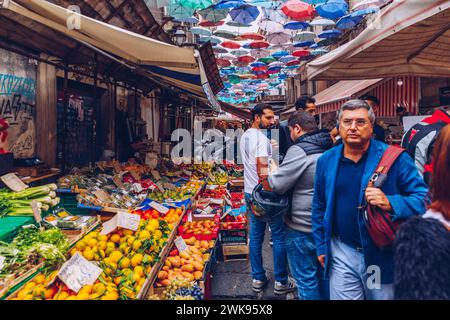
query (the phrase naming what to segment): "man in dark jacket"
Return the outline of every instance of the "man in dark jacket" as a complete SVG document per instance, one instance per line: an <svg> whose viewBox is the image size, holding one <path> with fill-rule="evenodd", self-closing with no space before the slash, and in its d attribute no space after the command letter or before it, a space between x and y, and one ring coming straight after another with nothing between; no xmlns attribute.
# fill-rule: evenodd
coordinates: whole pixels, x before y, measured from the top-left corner
<svg viewBox="0 0 450 320"><path fill-rule="evenodd" d="M344 143L329 150L322 155L317 162L312 215L313 233L319 260L329 274L330 280L330 299L393 299L393 282L394 264L392 248L379 249L372 240L365 225L363 206L366 202L390 213L394 221L416 215L424 214L428 189L412 160L406 153L402 153L392 166L381 189L367 186L370 179L388 146L372 138L375 115L369 105L361 100L350 100L342 106L339 112L339 132Z"/></svg>
<svg viewBox="0 0 450 320"><path fill-rule="evenodd" d="M290 135L294 143L287 152L283 162L278 169L268 176L268 187L280 195L291 193L291 206L289 214L283 218L286 225L286 248L290 269L297 285L299 297L303 300L317 300L322 298L319 292L318 267L315 248L312 235L312 223L311 218L314 187L314 178L317 160L322 153L333 146L333 141L327 131L318 130L314 117L310 113L300 110L293 114L288 121Z"/></svg>

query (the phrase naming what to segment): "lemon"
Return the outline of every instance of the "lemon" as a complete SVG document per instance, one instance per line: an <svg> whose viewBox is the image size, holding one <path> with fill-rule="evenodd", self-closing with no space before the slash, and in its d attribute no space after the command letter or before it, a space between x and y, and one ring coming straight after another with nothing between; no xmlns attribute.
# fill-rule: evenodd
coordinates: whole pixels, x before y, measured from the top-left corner
<svg viewBox="0 0 450 320"><path fill-rule="evenodd" d="M92 287L94 286L90 285L86 285L80 289L78 293L78 295L82 293L87 293L89 295L92 291Z"/></svg>
<svg viewBox="0 0 450 320"><path fill-rule="evenodd" d="M146 230L142 230L139 235L139 239L141 240L145 240L150 238L151 237L150 233Z"/></svg>
<svg viewBox="0 0 450 320"><path fill-rule="evenodd" d="M99 249L104 250L107 248L107 242L102 240L98 242L98 247Z"/></svg>
<svg viewBox="0 0 450 320"><path fill-rule="evenodd" d="M132 235L134 232L131 230L125 229L122 231L125 236Z"/></svg>
<svg viewBox="0 0 450 320"><path fill-rule="evenodd" d="M106 288L102 283L98 283L93 286L93 291L95 294L99 294L99 295L103 294L106 290Z"/></svg>
<svg viewBox="0 0 450 320"><path fill-rule="evenodd" d="M111 235L110 241L114 243L119 243L121 239L120 235L116 234L112 234L114 235Z"/></svg>
<svg viewBox="0 0 450 320"><path fill-rule="evenodd" d="M142 246L142 242L139 240L135 240L132 245L133 252L134 251L138 251L141 246Z"/></svg>
<svg viewBox="0 0 450 320"><path fill-rule="evenodd" d="M32 282L27 283L24 288L24 290L28 292L29 291L30 291L35 288L36 285L35 282L32 281Z"/></svg>
<svg viewBox="0 0 450 320"><path fill-rule="evenodd" d="M89 300L89 293L85 292L81 292L81 289L80 292L77 294L76 299L77 300Z"/></svg>
<svg viewBox="0 0 450 320"><path fill-rule="evenodd" d="M162 232L160 230L156 230L154 234L154 239L157 240L161 239L162 235Z"/></svg>
<svg viewBox="0 0 450 320"><path fill-rule="evenodd" d="M91 250L85 250L83 253L83 255L86 259L90 261L94 259L94 252Z"/></svg>
<svg viewBox="0 0 450 320"><path fill-rule="evenodd" d="M109 241L108 243L107 241L107 248L115 248L115 246L116 246L114 242Z"/></svg>
<svg viewBox="0 0 450 320"><path fill-rule="evenodd" d="M65 300L77 300L75 295L70 295L72 296L67 297Z"/></svg>
<svg viewBox="0 0 450 320"><path fill-rule="evenodd" d="M144 270L142 266L139 265L135 267L133 271L141 276L144 276Z"/></svg>
<svg viewBox="0 0 450 320"><path fill-rule="evenodd" d="M135 267L141 264L143 259L143 258L142 254L138 253L134 255L131 259L131 263L133 267Z"/></svg>
<svg viewBox="0 0 450 320"><path fill-rule="evenodd" d="M155 232L156 228L150 224L148 224L145 229L147 231L151 233Z"/></svg>
<svg viewBox="0 0 450 320"><path fill-rule="evenodd" d="M151 219L149 223L149 225L150 225L156 230L160 228L159 221L156 219Z"/></svg>
<svg viewBox="0 0 450 320"><path fill-rule="evenodd" d="M132 246L133 242L135 241L135 237L133 236L129 236L127 240L127 244L130 246Z"/></svg>
<svg viewBox="0 0 450 320"><path fill-rule="evenodd" d="M84 251L86 246L86 243L82 240L80 240L76 245L76 249L80 251Z"/></svg>
<svg viewBox="0 0 450 320"><path fill-rule="evenodd" d="M121 259L119 264L121 269L125 269L128 268L131 262L129 258L125 257Z"/></svg>
<svg viewBox="0 0 450 320"><path fill-rule="evenodd" d="M97 239L99 240L97 241L102 241L107 242L108 240L108 235L99 235Z"/></svg>
<svg viewBox="0 0 450 320"><path fill-rule="evenodd" d="M116 263L119 261L122 256L122 253L120 251L116 250L112 252L109 257L110 257L111 262Z"/></svg>

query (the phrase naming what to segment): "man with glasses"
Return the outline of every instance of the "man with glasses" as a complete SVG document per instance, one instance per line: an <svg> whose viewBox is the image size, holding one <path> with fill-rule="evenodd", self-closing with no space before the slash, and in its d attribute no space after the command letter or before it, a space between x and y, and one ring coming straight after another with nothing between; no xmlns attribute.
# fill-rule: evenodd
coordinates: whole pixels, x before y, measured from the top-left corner
<svg viewBox="0 0 450 320"><path fill-rule="evenodd" d="M393 299L393 248L379 249L372 240L365 226L363 208L366 203L391 212L393 221L424 213L427 188L412 160L406 153L401 154L391 168L382 188L368 187L369 181L388 146L372 137L375 120L375 115L371 107L364 100L350 100L342 106L339 112L339 133L342 138L342 144L324 153L317 162L312 216L313 232L319 262L324 266L330 280L330 299Z"/></svg>

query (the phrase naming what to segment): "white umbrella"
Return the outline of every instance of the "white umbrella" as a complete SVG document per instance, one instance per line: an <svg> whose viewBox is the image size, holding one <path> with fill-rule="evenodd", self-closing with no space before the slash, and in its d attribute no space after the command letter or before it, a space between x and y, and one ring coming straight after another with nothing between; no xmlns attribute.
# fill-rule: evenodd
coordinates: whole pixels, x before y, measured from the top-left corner
<svg viewBox="0 0 450 320"><path fill-rule="evenodd" d="M317 35L313 32L308 31L304 31L299 33L294 36L294 41L303 42L309 41L313 41L316 37Z"/></svg>
<svg viewBox="0 0 450 320"><path fill-rule="evenodd" d="M289 20L287 16L281 11L277 9L270 9L262 8L262 9L265 14L266 19L283 24L283 25Z"/></svg>
<svg viewBox="0 0 450 320"><path fill-rule="evenodd" d="M244 50L233 50L235 51L231 51L231 55L232 54L237 57L247 55L248 53L248 51Z"/></svg>
<svg viewBox="0 0 450 320"><path fill-rule="evenodd" d="M270 55L270 51L269 50L261 49L255 49L257 50L252 50L250 54L257 59L266 57Z"/></svg>
<svg viewBox="0 0 450 320"><path fill-rule="evenodd" d="M279 32L283 32L284 29L282 24L279 23L268 19L263 19L265 20L261 20L258 24L259 28L265 31L270 33Z"/></svg>
<svg viewBox="0 0 450 320"><path fill-rule="evenodd" d="M379 8L389 2L389 0L364 0L360 2L353 6L352 11L361 10L373 7Z"/></svg>
<svg viewBox="0 0 450 320"><path fill-rule="evenodd" d="M313 26L334 26L335 24L335 22L333 20L320 18L321 19L316 19L310 22L310 25Z"/></svg>
<svg viewBox="0 0 450 320"><path fill-rule="evenodd" d="M268 35L266 38L268 42L275 45L279 45L284 44L290 41L291 37L292 36L288 33L282 32L276 32Z"/></svg>

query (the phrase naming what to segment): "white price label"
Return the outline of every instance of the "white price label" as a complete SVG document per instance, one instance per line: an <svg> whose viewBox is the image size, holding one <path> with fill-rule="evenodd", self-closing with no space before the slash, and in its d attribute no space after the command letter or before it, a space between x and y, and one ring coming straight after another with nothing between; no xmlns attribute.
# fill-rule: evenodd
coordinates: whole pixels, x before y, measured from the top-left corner
<svg viewBox="0 0 450 320"><path fill-rule="evenodd" d="M179 252L182 252L188 249L188 247L186 243L182 237L178 236L174 241L175 245Z"/></svg>
<svg viewBox="0 0 450 320"><path fill-rule="evenodd" d="M120 211L119 211L117 215L118 217L117 222L117 226L123 228L135 231L138 229L140 220L140 216L136 214L131 214L126 212Z"/></svg>
<svg viewBox="0 0 450 320"><path fill-rule="evenodd" d="M35 200L34 199L31 203L31 207L33 212L34 217L36 221L36 222L40 224L42 221L41 211L38 207L38 202Z"/></svg>
<svg viewBox="0 0 450 320"><path fill-rule="evenodd" d="M219 199L211 198L211 199L210 203L212 204L223 205L223 199Z"/></svg>
<svg viewBox="0 0 450 320"><path fill-rule="evenodd" d="M136 193L140 193L141 192L144 190L141 185L140 183L134 183L133 186L133 188Z"/></svg>
<svg viewBox="0 0 450 320"><path fill-rule="evenodd" d="M116 214L115 216L103 224L102 230L100 233L101 235L105 235L110 233L114 231L117 227L117 222L118 218Z"/></svg>
<svg viewBox="0 0 450 320"><path fill-rule="evenodd" d="M151 201L149 205L154 209L163 214L165 214L170 210L166 207L165 207L157 202L155 201Z"/></svg>
<svg viewBox="0 0 450 320"><path fill-rule="evenodd" d="M91 262L86 259L77 251L66 263L65 262L58 273L58 277L66 284L68 288L77 293L83 286L90 285L94 284L103 271L103 270Z"/></svg>
<svg viewBox="0 0 450 320"><path fill-rule="evenodd" d="M6 259L4 256L0 256L0 270L3 268L4 264L4 263Z"/></svg>
<svg viewBox="0 0 450 320"><path fill-rule="evenodd" d="M24 184L22 180L18 178L16 174L12 173L10 173L0 177L0 178L6 186L8 186L11 190L15 192L19 192L24 190L29 187L25 184Z"/></svg>

